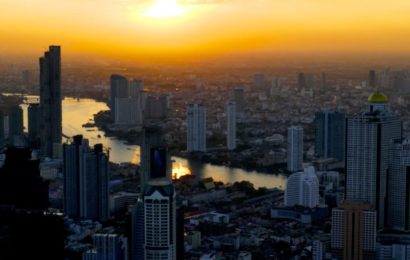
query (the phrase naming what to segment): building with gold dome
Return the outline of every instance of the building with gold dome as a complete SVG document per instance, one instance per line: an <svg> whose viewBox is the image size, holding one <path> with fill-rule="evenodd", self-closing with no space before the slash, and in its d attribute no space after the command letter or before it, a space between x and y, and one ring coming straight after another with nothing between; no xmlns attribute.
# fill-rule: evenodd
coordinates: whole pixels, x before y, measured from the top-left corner
<svg viewBox="0 0 410 260"><path fill-rule="evenodd" d="M390 110L388 97L384 94L380 92L376 92L368 97L368 109L350 117L346 120L346 156L345 160L346 180L346 199L353 201L370 203L377 212L378 216L377 220L379 229L384 227L385 220L385 216L387 189L387 177L389 154L389 150L393 141L402 137L402 122L400 116Z"/></svg>
<svg viewBox="0 0 410 260"><path fill-rule="evenodd" d="M378 91L372 94L368 97L368 102L377 103L383 102L387 102L389 101L388 97L383 93Z"/></svg>

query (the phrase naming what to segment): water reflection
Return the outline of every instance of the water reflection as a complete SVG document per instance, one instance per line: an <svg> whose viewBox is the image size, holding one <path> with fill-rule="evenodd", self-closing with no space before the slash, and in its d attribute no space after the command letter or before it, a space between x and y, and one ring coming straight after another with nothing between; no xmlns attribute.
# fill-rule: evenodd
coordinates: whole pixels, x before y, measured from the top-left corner
<svg viewBox="0 0 410 260"><path fill-rule="evenodd" d="M177 158L175 157L173 157L172 170L172 178L174 179L178 179L184 176L193 174L192 173L191 170L182 162Z"/></svg>
<svg viewBox="0 0 410 260"><path fill-rule="evenodd" d="M282 175L274 175L252 171L248 171L240 169L234 168L230 168L223 166L218 166L210 164L204 164L196 162L189 161L183 158L173 157L173 160L180 165L184 165L185 167L189 169L192 174L201 178L205 178L212 177L214 180L223 182L224 183L232 183L240 181L248 181L252 183L256 187L254 188L265 187L271 188L276 187L281 189L285 189L287 178Z"/></svg>
<svg viewBox="0 0 410 260"><path fill-rule="evenodd" d="M94 127L90 128L86 128L82 127L83 124L93 121L93 115L102 110L108 110L107 104L90 99L81 99L65 98L62 103L63 109L63 133L70 137L76 135L81 134L90 141L90 145L101 143L110 150L110 160L115 163L128 162L136 164L140 163L140 150L139 146L132 145L128 145L122 141L116 140L115 138L105 137L105 133ZM217 166L209 164L204 164L197 162L189 161L185 159L177 157L172 157L173 163L172 177L179 178L184 175L192 174L201 178L211 177L217 181L221 181L225 183L231 183L244 180L252 182L256 188L263 187L274 188L272 187L284 188L286 184L286 177L261 173L254 171L247 171L240 169L229 168L222 166ZM22 105L25 119L24 124L27 130L27 104ZM30 101L39 97L30 96Z"/></svg>

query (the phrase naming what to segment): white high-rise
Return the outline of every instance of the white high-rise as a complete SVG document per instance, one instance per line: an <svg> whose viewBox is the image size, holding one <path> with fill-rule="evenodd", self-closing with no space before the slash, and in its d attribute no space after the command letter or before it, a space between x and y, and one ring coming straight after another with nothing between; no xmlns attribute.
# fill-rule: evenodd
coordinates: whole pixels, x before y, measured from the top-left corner
<svg viewBox="0 0 410 260"><path fill-rule="evenodd" d="M187 111L187 151L190 152L198 151L199 152L206 152L206 107L202 105L195 104L188 106Z"/></svg>
<svg viewBox="0 0 410 260"><path fill-rule="evenodd" d="M346 199L352 201L370 203L377 212L378 216L378 227L383 228L385 221L385 207L387 195L387 176L389 160L389 149L391 148L393 140L400 139L402 134L402 121L398 115L390 111L387 96L379 92L376 92L368 98L368 109L347 119L346 128L346 157L345 161L346 177Z"/></svg>
<svg viewBox="0 0 410 260"><path fill-rule="evenodd" d="M319 182L317 176L316 176L314 167L308 167L302 172L298 172L293 174L289 176L285 192L285 205L291 207L296 205L311 208L318 206L319 202Z"/></svg>
<svg viewBox="0 0 410 260"><path fill-rule="evenodd" d="M287 167L288 171L293 172L299 171L303 169L303 128L300 126L293 126L289 128L288 129L288 141L287 139L288 144L287 149L288 147L287 154Z"/></svg>
<svg viewBox="0 0 410 260"><path fill-rule="evenodd" d="M388 209L388 216L387 221L390 227L399 230L406 231L410 230L410 140L409 138L395 141L390 153L388 181Z"/></svg>
<svg viewBox="0 0 410 260"><path fill-rule="evenodd" d="M228 101L226 105L227 128L227 146L228 150L235 150L236 148L236 105L235 101Z"/></svg>
<svg viewBox="0 0 410 260"><path fill-rule="evenodd" d="M152 260L165 259L176 260L176 203L175 196L176 196L172 182L165 180L154 179L148 182L144 189L143 203L144 207L144 255L146 260Z"/></svg>

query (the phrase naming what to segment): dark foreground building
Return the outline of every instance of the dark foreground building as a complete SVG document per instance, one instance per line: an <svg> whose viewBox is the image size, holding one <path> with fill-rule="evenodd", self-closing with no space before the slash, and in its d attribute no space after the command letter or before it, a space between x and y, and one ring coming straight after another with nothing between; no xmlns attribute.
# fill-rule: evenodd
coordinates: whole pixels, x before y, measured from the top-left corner
<svg viewBox="0 0 410 260"><path fill-rule="evenodd" d="M8 148L6 152L6 158L3 166L0 170L0 259L63 259L64 247L64 224L62 215L48 212L48 182L43 180L40 175L39 168L39 160L31 160L31 150L27 148Z"/></svg>

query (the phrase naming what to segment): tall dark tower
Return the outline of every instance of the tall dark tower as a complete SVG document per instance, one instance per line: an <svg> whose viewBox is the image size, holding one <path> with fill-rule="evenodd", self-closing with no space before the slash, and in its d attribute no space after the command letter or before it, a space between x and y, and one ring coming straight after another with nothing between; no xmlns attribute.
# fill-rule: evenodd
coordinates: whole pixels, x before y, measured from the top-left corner
<svg viewBox="0 0 410 260"><path fill-rule="evenodd" d="M5 132L4 119L4 115L3 111L0 110L0 148L2 148L5 144Z"/></svg>
<svg viewBox="0 0 410 260"><path fill-rule="evenodd" d="M28 110L28 135L30 143L32 146L38 148L40 135L41 131L40 126L41 124L40 107L38 103L33 104L35 103L29 105Z"/></svg>
<svg viewBox="0 0 410 260"><path fill-rule="evenodd" d="M303 89L306 88L306 77L304 73L299 73L298 76L298 87L299 89Z"/></svg>
<svg viewBox="0 0 410 260"><path fill-rule="evenodd" d="M17 105L14 106L12 106L9 110L9 144L14 144L17 139L15 139L23 136L23 110Z"/></svg>
<svg viewBox="0 0 410 260"><path fill-rule="evenodd" d="M73 136L73 143L63 145L63 159L64 165L63 169L64 179L64 207L66 215L70 217L77 218L77 217L102 221L108 220L109 216L108 198L109 192L108 186L109 178L109 170L108 166L109 158L109 154L104 152L102 144L96 144L93 149L89 147L87 139L83 139L81 135Z"/></svg>
<svg viewBox="0 0 410 260"><path fill-rule="evenodd" d="M143 133L141 145L141 188L143 189L145 185L152 179L171 178L171 161L167 151L165 139L164 141L163 137L162 130L156 127L145 127Z"/></svg>
<svg viewBox="0 0 410 260"><path fill-rule="evenodd" d="M110 82L110 103L111 116L113 120L115 120L116 108L116 99L119 98L128 98L128 79L123 76L119 75L111 75Z"/></svg>
<svg viewBox="0 0 410 260"><path fill-rule="evenodd" d="M61 85L61 55L60 46L50 46L49 49L39 61L40 65L40 100L41 122L41 151L43 157L53 157L53 147L55 143L61 144L62 138L62 108Z"/></svg>
<svg viewBox="0 0 410 260"><path fill-rule="evenodd" d="M369 87L373 89L377 88L376 87L377 81L376 71L374 70L370 70L369 73L369 80L368 78L369 83Z"/></svg>

